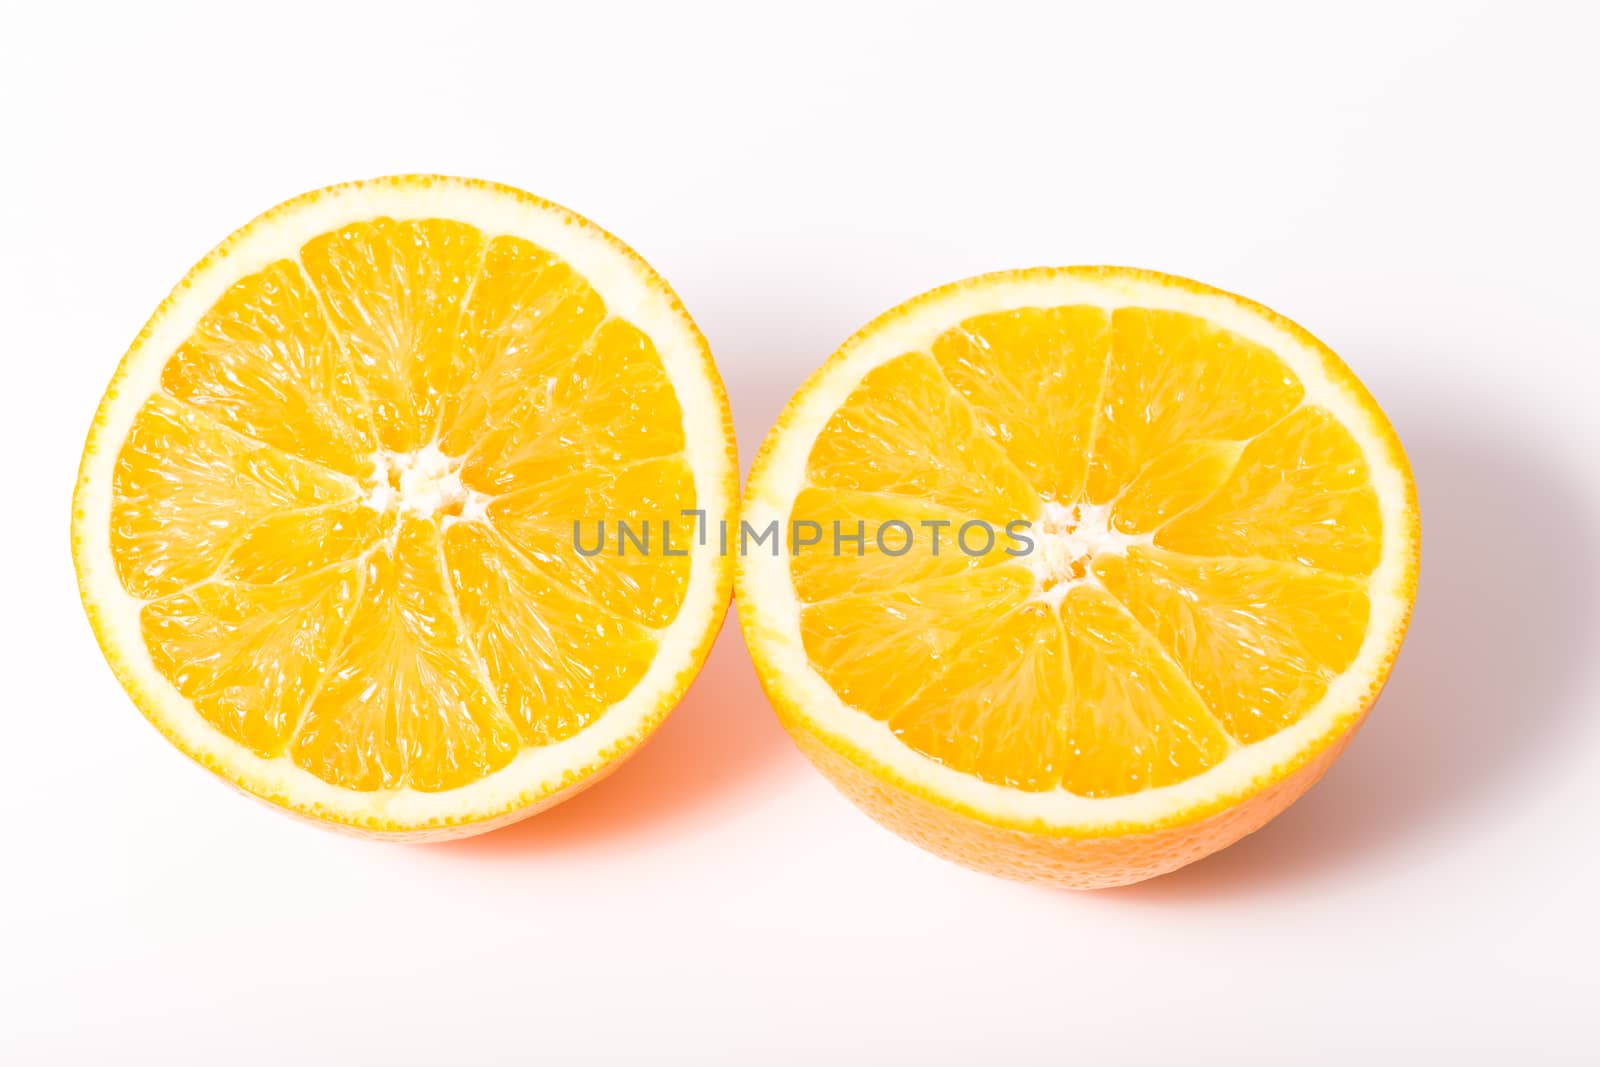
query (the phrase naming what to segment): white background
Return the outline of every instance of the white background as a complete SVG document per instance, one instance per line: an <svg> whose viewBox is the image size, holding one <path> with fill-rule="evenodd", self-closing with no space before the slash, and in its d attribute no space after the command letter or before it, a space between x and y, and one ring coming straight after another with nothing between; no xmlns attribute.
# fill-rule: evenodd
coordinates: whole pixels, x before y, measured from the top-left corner
<svg viewBox="0 0 1600 1067"><path fill-rule="evenodd" d="M686 1063L1596 1063L1600 770L1596 557L1600 491L1595 28L1571 5L962 5L955 15L867 5L478 8L442 0L418 5L253 4L166 11L8 5L0 31L0 322L3 326L4 585L0 800L0 1059L8 1063L556 1063L647 1058ZM1220 856L1131 890L1078 896L1001 882L924 855L859 814L806 765L774 722L731 624L691 695L641 756L596 790L518 827L464 843L430 847L358 842L297 823L231 792L169 747L138 715L105 668L77 603L68 549L69 498L83 433L114 363L169 287L221 237L279 199L337 181L412 170L505 180L569 205L625 238L671 280L710 339L730 388L746 463L792 390L849 333L876 313L932 285L999 267L1110 261L1186 274L1253 297L1301 321L1345 356L1389 411L1415 462L1426 526L1421 597L1409 643L1373 720L1325 782L1278 822Z"/></svg>

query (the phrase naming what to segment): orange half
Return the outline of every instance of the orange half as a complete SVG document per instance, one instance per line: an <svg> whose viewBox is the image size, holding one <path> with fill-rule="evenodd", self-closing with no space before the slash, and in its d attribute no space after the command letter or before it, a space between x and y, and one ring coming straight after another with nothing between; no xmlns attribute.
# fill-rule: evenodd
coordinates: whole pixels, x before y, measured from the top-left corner
<svg viewBox="0 0 1600 1067"><path fill-rule="evenodd" d="M982 870L1080 888L1124 883L1159 874L1230 843L1280 812L1324 772L1371 706L1396 656L1414 599L1420 540L1414 485L1391 425L1347 367L1303 329L1258 305L1183 279L1114 267L997 273L938 289L884 314L847 342L791 401L759 453L746 489L745 526L786 530L780 551L746 553L737 575L741 620L765 688L799 747L868 812L922 846Z"/></svg>
<svg viewBox="0 0 1600 1067"><path fill-rule="evenodd" d="M143 329L104 395L86 445L74 503L73 546L83 601L105 654L136 704L179 748L240 788L297 813L360 830L426 836L475 832L533 812L588 784L634 749L677 702L707 654L730 597L731 563L696 528L728 519L737 504L737 468L729 407L705 342L666 283L618 240L567 210L506 186L448 178L399 177L332 187L288 201L236 232L189 273ZM613 531L607 551L579 552L576 525ZM618 552L618 523L655 540L654 551Z"/></svg>

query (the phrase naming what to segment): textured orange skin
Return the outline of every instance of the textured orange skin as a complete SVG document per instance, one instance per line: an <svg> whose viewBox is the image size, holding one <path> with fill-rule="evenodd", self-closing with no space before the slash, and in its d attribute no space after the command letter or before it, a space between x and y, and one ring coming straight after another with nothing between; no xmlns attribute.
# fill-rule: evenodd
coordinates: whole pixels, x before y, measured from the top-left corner
<svg viewBox="0 0 1600 1067"><path fill-rule="evenodd" d="M993 825L941 806L912 792L896 788L845 758L809 733L790 729L797 746L841 793L883 825L932 853L978 871L1017 880L1070 889L1097 889L1131 884L1172 871L1226 847L1264 826L1303 795L1328 770L1358 728L1359 721L1320 754L1291 774L1239 804L1191 824L1144 833L1096 837L1065 837L1034 833Z"/></svg>
<svg viewBox="0 0 1600 1067"><path fill-rule="evenodd" d="M1421 523L1415 484L1403 447L1368 390L1333 351L1298 324L1257 303L1189 279L1134 268L1091 266L1016 270L984 275L936 288L882 314L847 340L792 398L759 449L746 484L747 495L756 491L775 442L791 425L796 404L865 338L925 303L936 302L955 290L1003 279L1059 275L1140 278L1228 300L1290 332L1321 355L1329 375L1378 413L1387 460L1405 475L1406 527L1390 534L1404 537L1409 547L1402 584L1406 607L1379 669L1357 703L1340 714L1327 732L1253 781L1245 792L1221 796L1148 824L1126 824L1092 831L1070 826L1008 825L903 779L868 754L817 726L765 651L766 634L746 603L743 561L735 577L740 622L764 690L798 749L851 801L883 825L929 851L980 872L1064 889L1092 889L1127 885L1170 872L1224 848L1265 825L1308 791L1338 758L1373 707L1397 657L1415 600L1420 566Z"/></svg>
<svg viewBox="0 0 1600 1067"><path fill-rule="evenodd" d="M736 441L730 404L706 340L671 287L637 252L590 220L557 204L511 186L481 180L437 175L417 174L374 178L310 191L275 206L232 233L195 265L155 310L122 359L98 407L85 444L73 498L72 549L84 611L109 666L142 714L180 751L246 795L319 826L362 837L413 842L447 840L479 834L517 822L566 800L606 777L643 745L685 694L710 653L732 596L732 562L723 556L718 575L716 609L690 659L652 713L631 736L621 739L589 765L569 769L558 787L547 791L528 790L500 811L478 818L455 818L419 824L403 824L381 819L358 823L281 793L253 790L234 780L218 759L190 747L160 718L156 702L110 638L99 604L83 578L84 510L79 500L88 482L90 460L102 447L119 448L122 442L100 440L110 400L119 392L144 345L196 278L224 260L246 236L294 209L340 191L365 186L424 187L441 184L487 189L561 214L570 225L595 233L627 258L656 285L687 324L698 344L700 359L719 401L721 430L732 462L723 489L735 516L739 495Z"/></svg>

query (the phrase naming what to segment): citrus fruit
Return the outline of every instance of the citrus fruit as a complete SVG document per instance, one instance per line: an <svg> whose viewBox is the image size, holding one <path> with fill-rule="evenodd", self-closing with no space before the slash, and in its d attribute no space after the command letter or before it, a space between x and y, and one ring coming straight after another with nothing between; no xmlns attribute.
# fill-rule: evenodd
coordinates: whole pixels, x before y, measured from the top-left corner
<svg viewBox="0 0 1600 1067"><path fill-rule="evenodd" d="M853 802L918 845L980 870L1076 888L1125 884L1173 869L1241 838L1287 807L1329 767L1372 705L1397 654L1415 597L1420 531L1414 486L1400 442L1370 395L1334 354L1299 326L1254 303L1183 279L1123 268L1060 268L993 274L937 289L884 314L847 341L791 400L758 455L746 487L737 593L741 621L764 687L798 746Z"/></svg>
<svg viewBox="0 0 1600 1067"><path fill-rule="evenodd" d="M474 833L533 812L592 782L636 747L677 702L707 654L728 604L733 568L701 525L723 521L737 505L737 467L729 407L705 341L667 284L620 241L569 211L505 185L414 175L334 186L287 201L237 231L197 265L156 311L119 366L92 422L75 494L72 539L82 599L106 658L142 712L180 749L238 787L287 810L359 831L423 837ZM620 552L604 524L626 524L633 538Z"/></svg>

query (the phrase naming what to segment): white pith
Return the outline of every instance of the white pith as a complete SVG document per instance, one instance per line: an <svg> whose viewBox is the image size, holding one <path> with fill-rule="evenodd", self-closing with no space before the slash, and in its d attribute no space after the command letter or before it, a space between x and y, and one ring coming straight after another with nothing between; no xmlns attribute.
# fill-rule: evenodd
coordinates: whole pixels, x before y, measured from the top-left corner
<svg viewBox="0 0 1600 1067"><path fill-rule="evenodd" d="M801 638L800 609L786 552L743 556L739 607L753 652L771 667L797 715L835 748L862 754L896 784L942 799L999 824L1066 833L1120 832L1128 827L1164 825L1181 814L1247 796L1320 739L1334 735L1363 712L1409 614L1408 587L1416 546L1404 461L1388 443L1387 428L1355 392L1331 375L1324 353L1286 327L1222 294L1193 290L1136 275L1039 272L976 280L922 301L854 339L790 405L781 429L746 488L743 520L755 527L786 520L805 481L806 464L818 434L867 373L888 360L929 348L940 334L970 317L1020 308L1078 305L1164 309L1194 314L1275 351L1305 387L1304 403L1322 407L1343 423L1366 453L1386 532L1379 563L1370 578L1371 611L1365 640L1350 667L1331 683L1321 701L1298 721L1261 742L1240 747L1207 771L1176 784L1111 798L1084 798L1061 789L1033 792L989 783L923 756L899 740L886 724L844 704L809 661ZM1057 601L1071 584L1057 581L1074 560L1105 551L1123 552L1131 543L1105 528L1103 517L1080 515L1075 524L1059 512L1052 517L1072 530L1039 546L1026 562L1040 583L1038 597Z"/></svg>
<svg viewBox="0 0 1600 1067"><path fill-rule="evenodd" d="M1036 580L1036 598L1053 607L1058 606L1075 585L1097 583L1090 568L1096 557L1124 554L1131 546L1151 543L1152 534L1128 535L1117 530L1110 524L1112 508L1108 505L1081 504L1072 506L1046 500L1042 517L1030 530L1035 547L1022 561Z"/></svg>
<svg viewBox="0 0 1600 1067"><path fill-rule="evenodd" d="M735 502L726 491L736 472L726 436L723 399L706 366L702 339L663 283L602 231L562 209L486 185L443 179L403 179L328 189L259 219L182 283L125 358L97 413L75 499L74 536L80 584L109 658L146 712L188 752L258 796L350 825L405 829L453 825L506 814L569 786L604 766L663 714L666 696L680 689L726 606L722 564L715 544L690 546L690 574L682 605L671 623L657 632L657 654L636 688L589 727L561 743L525 748L504 768L470 785L436 794L404 788L359 793L330 785L282 756L268 760L217 732L155 668L139 631L140 600L128 594L117 578L110 543L112 474L118 450L142 405L158 388L162 366L233 282L281 259L294 258L309 238L369 218L449 218L476 226L488 236L520 236L561 257L599 293L610 315L629 321L653 340L683 413L684 453L693 473L697 505L712 522L729 519ZM413 453L374 456L374 476L359 488L368 506L457 519L476 520L486 499L462 486L453 462L432 446Z"/></svg>
<svg viewBox="0 0 1600 1067"><path fill-rule="evenodd" d="M435 442L413 452L378 452L373 457L373 471L363 486L363 503L372 510L383 513L393 510L423 518L482 520L492 498L465 485L460 476L461 459L445 455Z"/></svg>

